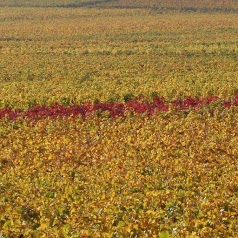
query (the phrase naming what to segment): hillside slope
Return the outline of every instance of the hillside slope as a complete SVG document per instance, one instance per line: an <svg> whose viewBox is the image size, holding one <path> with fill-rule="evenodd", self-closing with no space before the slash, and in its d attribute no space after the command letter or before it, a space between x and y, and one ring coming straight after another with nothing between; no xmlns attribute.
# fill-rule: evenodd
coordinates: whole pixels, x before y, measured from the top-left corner
<svg viewBox="0 0 238 238"><path fill-rule="evenodd" d="M175 0L24 0L20 1L14 0L2 0L0 3L0 7L26 6L33 7L92 7L129 8L150 8L158 10L181 11L196 11L207 12L211 11L224 12L234 12L238 11L238 1L232 0L179 0L181 1Z"/></svg>

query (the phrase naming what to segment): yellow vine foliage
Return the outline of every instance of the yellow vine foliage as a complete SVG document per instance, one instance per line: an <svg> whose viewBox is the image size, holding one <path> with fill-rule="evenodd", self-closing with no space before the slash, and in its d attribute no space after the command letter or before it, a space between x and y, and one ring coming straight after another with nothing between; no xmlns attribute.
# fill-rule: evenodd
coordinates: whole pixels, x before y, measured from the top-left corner
<svg viewBox="0 0 238 238"><path fill-rule="evenodd" d="M125 96L129 94L136 96L142 95L150 99L155 92L169 100L190 96L197 97L204 97L216 95L228 99L233 96L238 89L237 68L237 56L238 50L237 41L238 19L236 14L175 13L171 14L160 14L155 11L143 9L125 9L37 8L37 11L33 8L5 8L0 8L0 60L1 64L0 77L0 107L9 106L26 109L36 102L43 104L49 104L57 102L66 103L83 103L89 101L123 101Z"/></svg>
<svg viewBox="0 0 238 238"><path fill-rule="evenodd" d="M0 219L1 231L8 237L16 237L22 234L26 237L176 237L235 237L238 233L237 207L238 203L237 171L238 141L237 133L238 129L237 109L230 113L226 112L211 115L205 111L198 113L192 111L186 115L182 113L164 113L150 117L144 115L130 116L124 119L92 116L86 120L69 118L53 120L40 120L34 123L19 119L15 122L1 121L0 153L1 183Z"/></svg>
<svg viewBox="0 0 238 238"><path fill-rule="evenodd" d="M86 118L72 117L32 120L21 118L12 121L7 117L0 119L0 237L9 238L21 237L72 238L103 237L153 237L157 238L182 237L238 237L238 177L237 168L238 148L238 107L223 108L215 103L196 110L177 111L172 108L167 112L160 112L150 115L130 113L124 117L111 118L106 112L93 113ZM142 95L144 100L150 100L155 96L164 96L168 102L189 96L201 98L215 96L228 100L238 93L238 45L237 41L238 23L235 1L195 1L193 7L203 10L216 9L216 13L188 13L192 1L181 0L178 6L180 10L173 12L159 11L160 6L171 10L176 1L137 1L137 8L130 8L136 1L123 1L107 2L104 8L37 8L31 7L11 8L16 2L3 0L0 5L0 109L8 107L27 110L36 104L49 105L56 102L66 105L90 102L120 102ZM57 1L51 0L39 5L72 4L72 1ZM29 5L29 1L22 1L22 5ZM118 3L122 8L115 8ZM217 14L220 8L224 10ZM39 1L32 1L32 5Z"/></svg>

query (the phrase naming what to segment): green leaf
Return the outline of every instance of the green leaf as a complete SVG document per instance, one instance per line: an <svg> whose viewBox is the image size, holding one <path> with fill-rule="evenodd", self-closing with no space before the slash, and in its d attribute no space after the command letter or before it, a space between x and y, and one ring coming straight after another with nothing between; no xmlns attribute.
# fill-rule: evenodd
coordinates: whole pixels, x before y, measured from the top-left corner
<svg viewBox="0 0 238 238"><path fill-rule="evenodd" d="M159 238L169 238L170 237L170 233L168 231L164 231L160 233Z"/></svg>

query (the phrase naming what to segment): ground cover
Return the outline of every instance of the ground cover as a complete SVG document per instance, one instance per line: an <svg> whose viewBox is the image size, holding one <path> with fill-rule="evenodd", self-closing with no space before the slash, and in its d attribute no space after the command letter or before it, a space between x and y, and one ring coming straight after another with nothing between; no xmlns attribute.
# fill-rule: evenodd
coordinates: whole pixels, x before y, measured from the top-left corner
<svg viewBox="0 0 238 238"><path fill-rule="evenodd" d="M227 111L217 109L213 115L205 111L184 113L180 112L164 113L151 117L144 115L133 115L123 118L112 119L105 116L92 116L86 120L69 118L51 120L46 119L30 122L20 119L16 121L1 120L0 154L1 164L1 231L8 237L16 237L22 234L26 237L210 237L237 237L237 191L237 130L237 109Z"/></svg>
<svg viewBox="0 0 238 238"><path fill-rule="evenodd" d="M60 117L81 117L86 120L88 116L95 114L100 115L103 113L113 118L120 117L125 117L129 114L145 114L149 116L157 114L161 112L191 110L200 110L206 108L211 112L220 108L224 109L227 108L238 107L238 95L235 95L232 101L225 101L220 99L216 96L205 98L201 98L203 99L189 97L183 100L179 99L170 102L166 102L164 98L154 97L152 102L144 101L143 102L143 98L134 98L127 101L123 103L119 102L99 103L101 102L88 103L80 105L64 105L57 103L53 104L49 106L37 104L27 110L13 109L10 107L0 109L0 119L7 118L11 120L15 120L19 118L31 119L36 120L46 118L50 119L54 119Z"/></svg>
<svg viewBox="0 0 238 238"><path fill-rule="evenodd" d="M238 42L237 31L238 22L236 14L210 14L188 13L160 14L146 10L96 9L41 9L27 8L23 10L18 8L10 9L1 9L1 20L0 53L0 87L0 107L8 106L25 109L36 103L49 105L56 102L61 103L68 102L79 104L95 101L105 102L112 101L124 101L125 97L142 95L148 99L152 99L154 94L165 97L169 101L190 96L199 98L217 96L229 100L237 93L237 61Z"/></svg>
<svg viewBox="0 0 238 238"><path fill-rule="evenodd" d="M113 237L238 237L238 176L237 172L238 142L238 60L238 20L236 12L237 7L234 1L190 1L149 1L30 1L21 1L21 8L5 6L17 6L16 1L10 0L0 2L0 195L0 237ZM86 4L89 8L80 8Z"/></svg>

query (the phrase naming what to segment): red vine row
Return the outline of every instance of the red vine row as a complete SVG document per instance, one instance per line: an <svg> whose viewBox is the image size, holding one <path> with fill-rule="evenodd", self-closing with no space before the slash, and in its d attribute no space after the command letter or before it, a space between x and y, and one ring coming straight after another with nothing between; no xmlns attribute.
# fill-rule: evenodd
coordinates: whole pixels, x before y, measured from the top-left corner
<svg viewBox="0 0 238 238"><path fill-rule="evenodd" d="M205 98L196 98L188 97L183 100L179 99L175 100L171 102L166 102L164 98L154 97L152 102L144 101L137 98L127 102L117 102L91 103L87 103L80 105L73 105L65 106L58 103L52 104L51 106L41 105L38 104L31 108L25 111L17 109L13 109L10 107L0 109L0 119L7 117L12 120L14 120L20 117L34 119L47 118L51 118L51 119L59 117L76 116L80 115L84 118L91 114L95 112L108 112L111 117L125 116L126 112L134 112L139 114L144 113L151 115L156 112L168 111L173 108L176 110L184 110L197 108L201 108L202 106L211 104L212 102L216 102L221 105L225 108L229 108L232 106L238 106L238 94L230 101L225 101L216 96Z"/></svg>

